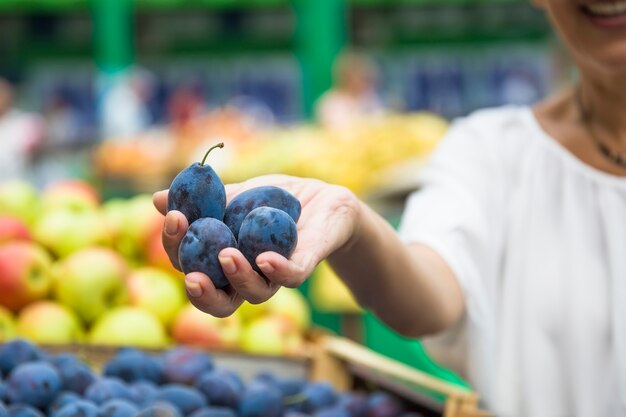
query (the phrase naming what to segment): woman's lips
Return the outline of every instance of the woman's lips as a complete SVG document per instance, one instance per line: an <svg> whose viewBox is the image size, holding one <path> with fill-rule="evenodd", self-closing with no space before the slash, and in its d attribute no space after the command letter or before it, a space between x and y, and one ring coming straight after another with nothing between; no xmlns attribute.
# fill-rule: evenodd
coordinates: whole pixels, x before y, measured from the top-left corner
<svg viewBox="0 0 626 417"><path fill-rule="evenodd" d="M589 19L595 25L608 28L626 27L626 0L621 1L610 1L598 2L582 5L581 10Z"/></svg>

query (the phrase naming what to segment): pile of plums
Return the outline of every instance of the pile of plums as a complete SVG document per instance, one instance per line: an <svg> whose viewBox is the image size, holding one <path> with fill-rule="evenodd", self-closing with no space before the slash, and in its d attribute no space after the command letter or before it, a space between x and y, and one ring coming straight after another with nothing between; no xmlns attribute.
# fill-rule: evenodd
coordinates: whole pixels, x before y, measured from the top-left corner
<svg viewBox="0 0 626 417"><path fill-rule="evenodd" d="M232 369L217 367L212 357L205 352L185 347L176 347L157 355L131 348L121 348L102 368L98 374L76 356L68 353L47 354L36 346L23 340L17 339L0 346L0 369L5 378L0 380L0 417L155 417L369 417L419 417L415 412L408 413L397 398L383 391L365 392L338 392L328 383L281 377L269 372L263 372L245 381Z"/></svg>
<svg viewBox="0 0 626 417"><path fill-rule="evenodd" d="M296 224L301 214L301 204L297 198L284 189L273 186L262 186L250 189L239 194L226 205L226 196L224 184L216 173L210 166L205 164L209 152L216 147L224 147L221 143L209 149L201 163L195 163L180 172L174 179L169 190L167 211L178 210L186 216L190 226L179 247L179 263L184 273L203 272L209 276L217 288L224 288L228 283L218 260L218 255L221 250L228 247L238 248L257 272L263 276L255 261L258 255L267 251L276 252L287 258L291 256L297 244L297 231Z"/></svg>

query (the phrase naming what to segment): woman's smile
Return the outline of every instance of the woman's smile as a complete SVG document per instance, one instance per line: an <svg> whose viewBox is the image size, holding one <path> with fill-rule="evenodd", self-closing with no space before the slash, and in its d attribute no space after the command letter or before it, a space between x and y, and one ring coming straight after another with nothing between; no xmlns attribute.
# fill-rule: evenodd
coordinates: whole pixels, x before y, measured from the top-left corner
<svg viewBox="0 0 626 417"><path fill-rule="evenodd" d="M619 1L598 1L580 6L580 10L587 16L592 23L598 26L615 28L620 27L626 27L626 0L621 0Z"/></svg>

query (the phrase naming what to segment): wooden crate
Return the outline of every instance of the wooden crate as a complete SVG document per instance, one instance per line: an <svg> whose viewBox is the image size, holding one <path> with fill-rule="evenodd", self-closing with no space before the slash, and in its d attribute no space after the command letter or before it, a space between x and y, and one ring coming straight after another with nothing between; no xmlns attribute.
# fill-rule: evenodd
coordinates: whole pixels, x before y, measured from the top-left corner
<svg viewBox="0 0 626 417"><path fill-rule="evenodd" d="M426 416L449 417L491 417L491 414L479 408L479 398L476 393L427 374L409 366L377 353L362 345L345 338L323 334L312 335L306 349L301 355L289 357L254 355L233 351L209 351L218 365L235 370L246 380L264 370L285 377L295 377L318 381L328 381L339 391L358 389L388 391L401 399L409 410L418 411ZM117 348L86 345L73 345L71 346L48 346L44 347L49 353L70 352L75 354L99 372L102 365L115 354ZM150 352L157 354L163 351L155 350Z"/></svg>

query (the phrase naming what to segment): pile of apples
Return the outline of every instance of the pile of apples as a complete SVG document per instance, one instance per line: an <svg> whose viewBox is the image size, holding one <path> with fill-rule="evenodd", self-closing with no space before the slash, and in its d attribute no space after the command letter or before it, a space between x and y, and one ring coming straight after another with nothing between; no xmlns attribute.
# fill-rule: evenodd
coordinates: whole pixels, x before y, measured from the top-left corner
<svg viewBox="0 0 626 417"><path fill-rule="evenodd" d="M183 274L173 268L161 244L162 215L152 206L151 195L139 195L126 199L112 199L102 203L98 190L88 183L80 180L64 180L38 190L27 182L15 181L0 183L0 342L16 338L25 338L40 344L63 344L82 343L149 348L165 348L177 343L215 349L240 350L250 353L277 355L297 354L302 349L304 336L310 325L310 310L307 302L297 290L283 288L269 301L260 305L245 304L229 318L216 318L199 311L188 302L184 289Z"/></svg>

